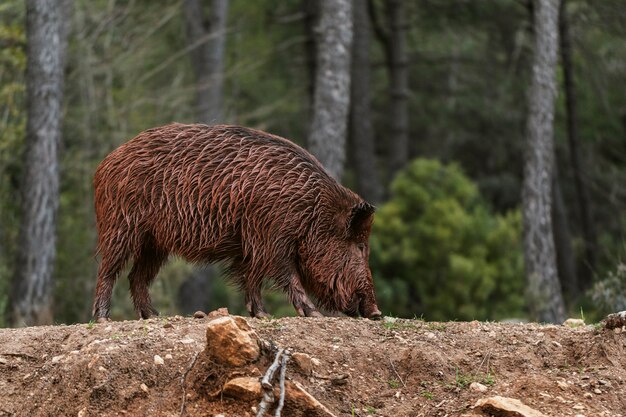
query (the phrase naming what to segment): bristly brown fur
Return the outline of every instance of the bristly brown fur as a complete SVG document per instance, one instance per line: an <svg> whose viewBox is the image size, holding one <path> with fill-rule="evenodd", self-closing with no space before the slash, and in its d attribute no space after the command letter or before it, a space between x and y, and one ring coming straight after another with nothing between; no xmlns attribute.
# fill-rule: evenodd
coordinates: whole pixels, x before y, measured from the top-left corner
<svg viewBox="0 0 626 417"><path fill-rule="evenodd" d="M113 285L120 271L131 257L134 262L129 277L132 297L139 316L148 317L156 312L151 306L147 288L169 255L174 254L193 262L227 261L233 278L246 295L246 303L251 314L257 316L265 315L260 295L262 283L267 279L286 291L299 314L315 315L315 309L306 296L305 289L314 294L319 304L331 310L355 311L354 303L368 299L367 314L377 311L367 259L355 259L354 247L367 245L374 209L356 194L337 183L309 153L286 139L253 129L222 125L215 126L172 124L143 132L108 155L97 169L94 180L96 217L99 238L98 251L102 257L98 277L94 307L96 318L108 317Z"/></svg>

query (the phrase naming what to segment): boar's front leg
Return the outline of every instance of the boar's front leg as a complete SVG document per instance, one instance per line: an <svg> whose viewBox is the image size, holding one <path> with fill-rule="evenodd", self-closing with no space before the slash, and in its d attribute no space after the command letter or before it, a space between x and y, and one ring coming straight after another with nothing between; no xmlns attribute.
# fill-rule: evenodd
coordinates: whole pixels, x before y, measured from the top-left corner
<svg viewBox="0 0 626 417"><path fill-rule="evenodd" d="M314 304L309 299L301 283L299 275L295 273L292 273L289 283L286 288L286 291L290 300L299 316L314 317L325 317L316 308Z"/></svg>

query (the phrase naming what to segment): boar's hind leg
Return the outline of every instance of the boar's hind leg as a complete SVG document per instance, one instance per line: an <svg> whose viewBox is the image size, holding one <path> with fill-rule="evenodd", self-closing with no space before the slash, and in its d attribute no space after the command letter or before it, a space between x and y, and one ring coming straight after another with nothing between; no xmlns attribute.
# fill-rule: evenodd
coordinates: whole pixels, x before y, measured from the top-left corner
<svg viewBox="0 0 626 417"><path fill-rule="evenodd" d="M102 251L102 257L98 272L98 278L96 287L92 315L97 322L108 321L110 314L112 292L115 282L121 270L127 261L129 256L127 252L121 251L107 250L109 251Z"/></svg>
<svg viewBox="0 0 626 417"><path fill-rule="evenodd" d="M130 290L135 310L139 317L145 319L158 314L158 311L152 306L148 288L150 284L167 258L167 253L157 248L152 237L148 237L144 241L139 251L134 260L133 266L128 277L130 284Z"/></svg>
<svg viewBox="0 0 626 417"><path fill-rule="evenodd" d="M299 316L314 317L323 317L323 314L320 313L308 297L301 283L299 276L296 274L292 274L290 281L286 288L286 291L291 302Z"/></svg>

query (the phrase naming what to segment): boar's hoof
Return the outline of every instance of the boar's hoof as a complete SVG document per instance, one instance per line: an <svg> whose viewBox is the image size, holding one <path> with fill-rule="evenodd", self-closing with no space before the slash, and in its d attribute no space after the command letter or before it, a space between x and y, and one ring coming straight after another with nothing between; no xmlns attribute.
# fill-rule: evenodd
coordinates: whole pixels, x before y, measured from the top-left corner
<svg viewBox="0 0 626 417"><path fill-rule="evenodd" d="M367 318L371 320L380 320L382 317L382 313L378 310L370 314Z"/></svg>
<svg viewBox="0 0 626 417"><path fill-rule="evenodd" d="M106 323L111 322L111 319L108 317L99 317L96 319L96 323Z"/></svg>
<svg viewBox="0 0 626 417"><path fill-rule="evenodd" d="M159 313L155 308L150 305L143 307L140 310L139 315L140 319L148 319L151 317L160 315L159 314Z"/></svg>
<svg viewBox="0 0 626 417"><path fill-rule="evenodd" d="M322 318L325 316L317 310L309 310L311 311L307 311L306 314L307 317Z"/></svg>
<svg viewBox="0 0 626 417"><path fill-rule="evenodd" d="M251 315L255 318L260 319L267 319L271 318L271 315L268 313L264 311L259 311Z"/></svg>

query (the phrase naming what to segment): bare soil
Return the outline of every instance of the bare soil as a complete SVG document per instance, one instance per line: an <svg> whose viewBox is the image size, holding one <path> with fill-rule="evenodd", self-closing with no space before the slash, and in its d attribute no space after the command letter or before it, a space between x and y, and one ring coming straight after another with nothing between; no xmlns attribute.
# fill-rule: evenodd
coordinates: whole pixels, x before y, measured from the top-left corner
<svg viewBox="0 0 626 417"><path fill-rule="evenodd" d="M268 320L246 319L261 338L297 352L303 352L320 361L312 375L305 375L290 362L287 377L300 383L316 398L338 416L458 416L469 412L478 399L498 395L519 399L527 405L550 416L626 416L626 332L590 326L575 329L554 325L459 322L436 323L417 320L374 321L346 318L283 318ZM112 416L127 415L150 416L205 415L253 416L257 401L226 398L219 393L220 384L243 371L219 369L203 356L207 320L176 316L146 320L0 330L0 416ZM268 364L267 357L244 372L262 374ZM469 387L472 382L484 384L485 393Z"/></svg>

